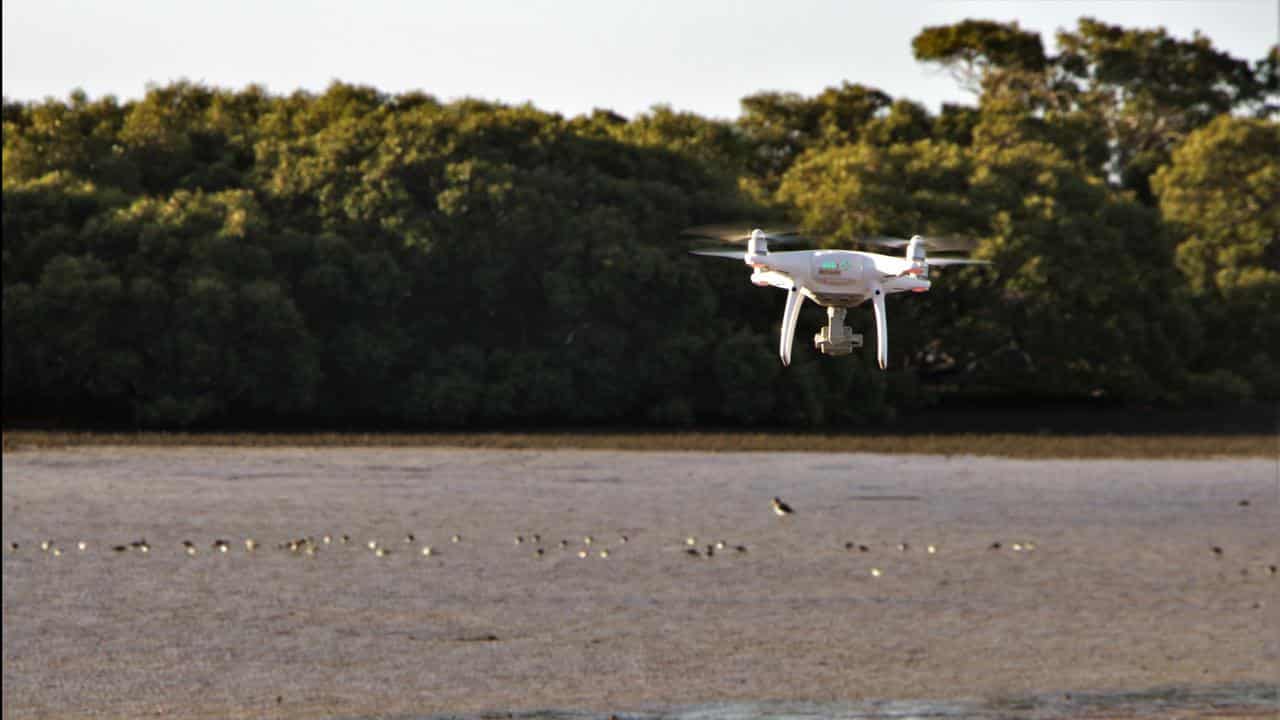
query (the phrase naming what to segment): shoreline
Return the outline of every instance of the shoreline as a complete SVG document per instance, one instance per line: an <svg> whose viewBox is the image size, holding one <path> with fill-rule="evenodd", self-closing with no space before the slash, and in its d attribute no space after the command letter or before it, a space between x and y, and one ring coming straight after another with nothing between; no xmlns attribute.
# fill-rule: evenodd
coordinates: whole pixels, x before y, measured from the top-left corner
<svg viewBox="0 0 1280 720"><path fill-rule="evenodd" d="M424 448L566 450L572 449L641 452L804 452L993 457L1021 459L1187 459L1280 457L1280 436L1273 434L1057 434L1033 433L887 434L766 432L600 433L585 432L399 433L332 432L301 433L223 432L123 432L8 430L3 432L4 453L85 447L178 448L221 447L244 448Z"/></svg>

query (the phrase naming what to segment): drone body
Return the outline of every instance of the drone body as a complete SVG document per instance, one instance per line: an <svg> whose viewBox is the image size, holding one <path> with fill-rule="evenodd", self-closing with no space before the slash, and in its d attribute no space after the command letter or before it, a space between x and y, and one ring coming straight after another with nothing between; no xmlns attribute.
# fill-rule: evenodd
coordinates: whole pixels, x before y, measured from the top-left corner
<svg viewBox="0 0 1280 720"><path fill-rule="evenodd" d="M755 285L777 287L787 292L778 352L784 365L789 365L800 307L807 299L827 308L828 324L814 338L815 347L826 355L846 355L862 345L862 336L853 334L844 323L847 308L856 307L870 300L875 311L877 360L881 370L887 366L888 345L885 297L890 294L905 292L924 293L932 287L928 275L930 265L972 264L983 262L959 258L940 258L930 262L926 256L926 239L918 235L908 240L880 239L881 244L905 244L907 250L902 257L862 251L838 250L816 250L769 252L768 245L769 233L754 228L747 238L747 251L721 250L693 251L697 254L740 259L754 270L751 279Z"/></svg>

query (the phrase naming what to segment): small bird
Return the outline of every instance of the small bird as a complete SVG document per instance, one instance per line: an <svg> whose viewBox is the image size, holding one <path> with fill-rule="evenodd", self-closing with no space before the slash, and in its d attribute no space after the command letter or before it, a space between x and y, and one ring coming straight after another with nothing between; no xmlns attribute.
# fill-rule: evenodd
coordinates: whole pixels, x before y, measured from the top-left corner
<svg viewBox="0 0 1280 720"><path fill-rule="evenodd" d="M332 543L332 539L331 535L327 534L322 537L322 542L327 545Z"/></svg>
<svg viewBox="0 0 1280 720"><path fill-rule="evenodd" d="M533 543L537 544L541 542L541 538L540 534L534 534L532 537Z"/></svg>
<svg viewBox="0 0 1280 720"><path fill-rule="evenodd" d="M56 546L52 548L52 552L53 556L57 557L61 556L62 552L62 550Z"/></svg>
<svg viewBox="0 0 1280 720"><path fill-rule="evenodd" d="M705 556L709 558L714 556L715 552L715 547L711 544L707 544L705 550Z"/></svg>
<svg viewBox="0 0 1280 720"><path fill-rule="evenodd" d="M348 544L350 543L350 539L349 535L344 534L341 536L341 540L342 544Z"/></svg>
<svg viewBox="0 0 1280 720"><path fill-rule="evenodd" d="M1011 545L1011 549L1016 552L1020 552L1024 549L1021 543L1016 543L1016 542Z"/></svg>
<svg viewBox="0 0 1280 720"><path fill-rule="evenodd" d="M578 557L584 559L588 557L588 554L586 550L580 550L578 553Z"/></svg>
<svg viewBox="0 0 1280 720"><path fill-rule="evenodd" d="M16 552L20 549L19 543L15 542L11 542L9 545L10 552Z"/></svg>
<svg viewBox="0 0 1280 720"><path fill-rule="evenodd" d="M929 554L936 554L937 550L936 546L932 544L928 544L925 551Z"/></svg>
<svg viewBox="0 0 1280 720"><path fill-rule="evenodd" d="M904 542L898 543L898 549L903 552L908 551L910 547L908 543Z"/></svg>
<svg viewBox="0 0 1280 720"><path fill-rule="evenodd" d="M568 541L563 539L559 542L559 546L562 550L568 547Z"/></svg>
<svg viewBox="0 0 1280 720"><path fill-rule="evenodd" d="M77 543L77 547L79 551L84 552L87 548L87 543L82 540Z"/></svg>
<svg viewBox="0 0 1280 720"><path fill-rule="evenodd" d="M53 541L49 540L41 541L40 547L42 551L48 551L53 545Z"/></svg>
<svg viewBox="0 0 1280 720"><path fill-rule="evenodd" d="M187 545L184 550L186 554L190 556L194 556L197 552L196 548L192 545Z"/></svg>
<svg viewBox="0 0 1280 720"><path fill-rule="evenodd" d="M599 554L601 558L608 558L610 554L608 549L603 549L601 550L600 550Z"/></svg>
<svg viewBox="0 0 1280 720"><path fill-rule="evenodd" d="M990 550L997 550L1001 549L1002 545L1000 541L994 541L989 547Z"/></svg>
<svg viewBox="0 0 1280 720"><path fill-rule="evenodd" d="M367 547L371 550L377 550L378 544L376 540L371 540L367 542Z"/></svg>
<svg viewBox="0 0 1280 720"><path fill-rule="evenodd" d="M620 535L620 543L625 544L629 542L629 539L627 535Z"/></svg>
<svg viewBox="0 0 1280 720"><path fill-rule="evenodd" d="M539 548L535 550L534 555L535 558L539 558L543 557L545 551L541 548Z"/></svg>
<svg viewBox="0 0 1280 720"><path fill-rule="evenodd" d="M589 545L594 541L593 537L589 535L585 536L584 537L584 544Z"/></svg>
<svg viewBox="0 0 1280 720"><path fill-rule="evenodd" d="M687 548L684 553L694 557L698 557L702 554L695 548Z"/></svg>
<svg viewBox="0 0 1280 720"><path fill-rule="evenodd" d="M228 552L229 547L229 543L225 540L221 539L216 539L213 544L214 549L219 552L224 553Z"/></svg>
<svg viewBox="0 0 1280 720"><path fill-rule="evenodd" d="M116 545L112 549L114 552L121 553L129 551L129 547L125 545Z"/></svg>
<svg viewBox="0 0 1280 720"><path fill-rule="evenodd" d="M1277 575L1277 565L1272 564L1268 566L1268 575Z"/></svg>
<svg viewBox="0 0 1280 720"><path fill-rule="evenodd" d="M247 538L244 542L246 552L252 552L256 550L258 546L258 542L251 538Z"/></svg>
<svg viewBox="0 0 1280 720"><path fill-rule="evenodd" d="M748 553L748 548L744 545L736 545L735 550L740 553Z"/></svg>
<svg viewBox="0 0 1280 720"><path fill-rule="evenodd" d="M523 544L524 540L523 536L517 535L516 535L514 539L515 544L518 545Z"/></svg>
<svg viewBox="0 0 1280 720"><path fill-rule="evenodd" d="M405 536L404 541L407 544L411 544L415 542L415 538L414 534L410 533Z"/></svg>
<svg viewBox="0 0 1280 720"><path fill-rule="evenodd" d="M428 545L422 548L421 552L423 556L431 556L434 554L434 550L432 546Z"/></svg>
<svg viewBox="0 0 1280 720"><path fill-rule="evenodd" d="M462 539L460 535L458 534L454 534L451 538L451 542L454 543L460 543Z"/></svg>
<svg viewBox="0 0 1280 720"><path fill-rule="evenodd" d="M389 549L380 547L375 550L375 555L378 557L384 557L390 554L391 552Z"/></svg>
<svg viewBox="0 0 1280 720"><path fill-rule="evenodd" d="M778 497L774 497L771 502L771 506L775 514L781 517L784 517L793 514L794 509Z"/></svg>
<svg viewBox="0 0 1280 720"><path fill-rule="evenodd" d="M1246 507L1250 506L1250 501L1247 499L1243 499L1238 502L1238 506L1242 507Z"/></svg>
<svg viewBox="0 0 1280 720"><path fill-rule="evenodd" d="M686 545L692 546L696 545L697 541L695 537L691 536L688 536L685 541Z"/></svg>
<svg viewBox="0 0 1280 720"><path fill-rule="evenodd" d="M725 541L721 540L715 543L715 549L723 550L726 546Z"/></svg>
<svg viewBox="0 0 1280 720"><path fill-rule="evenodd" d="M1211 549L1214 554L1219 557L1224 554L1224 550L1219 546L1213 546Z"/></svg>
<svg viewBox="0 0 1280 720"><path fill-rule="evenodd" d="M873 577L879 577L882 575L882 571L878 568L871 568L870 573Z"/></svg>

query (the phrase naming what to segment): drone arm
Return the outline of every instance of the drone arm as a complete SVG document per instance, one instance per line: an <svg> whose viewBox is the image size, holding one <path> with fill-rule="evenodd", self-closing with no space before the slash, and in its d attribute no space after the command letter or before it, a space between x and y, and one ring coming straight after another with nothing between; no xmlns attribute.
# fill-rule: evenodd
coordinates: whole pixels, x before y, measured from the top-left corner
<svg viewBox="0 0 1280 720"><path fill-rule="evenodd" d="M885 304L885 295L880 286L876 285L872 296L877 334L877 359L880 369L885 369L887 365L887 345L888 341L887 334L887 318Z"/></svg>
<svg viewBox="0 0 1280 720"><path fill-rule="evenodd" d="M791 358L791 352L800 308L804 300L804 296L794 284L788 289L788 293L781 327L779 351L783 366L789 366Z"/></svg>

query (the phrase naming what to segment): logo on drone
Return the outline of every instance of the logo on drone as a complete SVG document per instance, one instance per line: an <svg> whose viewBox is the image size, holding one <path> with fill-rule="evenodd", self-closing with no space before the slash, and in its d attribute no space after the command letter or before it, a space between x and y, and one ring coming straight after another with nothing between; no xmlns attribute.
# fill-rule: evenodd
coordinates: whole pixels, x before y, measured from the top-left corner
<svg viewBox="0 0 1280 720"><path fill-rule="evenodd" d="M844 271L851 269L851 262L847 259L840 260L824 260L819 263L818 270L818 275L839 275Z"/></svg>

